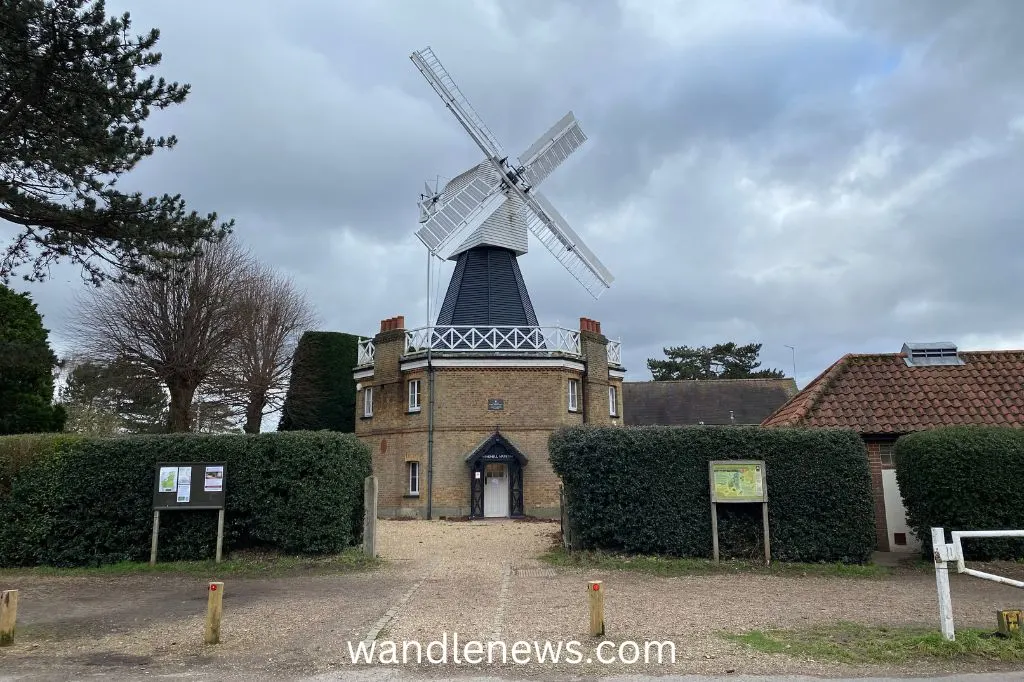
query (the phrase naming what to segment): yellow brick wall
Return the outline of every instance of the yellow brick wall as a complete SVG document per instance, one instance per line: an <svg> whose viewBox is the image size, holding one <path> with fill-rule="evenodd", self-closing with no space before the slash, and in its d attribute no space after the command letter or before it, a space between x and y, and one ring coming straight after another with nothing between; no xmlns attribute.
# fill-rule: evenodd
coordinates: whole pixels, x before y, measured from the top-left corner
<svg viewBox="0 0 1024 682"><path fill-rule="evenodd" d="M435 368L434 455L432 517L469 515L470 511L470 471L464 458L497 429L530 460L523 469L525 515L556 518L559 512L559 479L552 471L547 448L548 436L560 426L583 424L585 408L587 422L602 424L621 423L621 379L609 380L618 387L619 402L618 419L609 418L606 342L600 334L586 333L581 341L591 373L569 368ZM376 337L374 377L358 381L360 388L373 387L374 417L363 418L363 391L357 398L356 434L372 447L374 470L379 482L379 508L381 516L426 516L427 470L427 428L429 389L426 369L398 370L405 336L394 330ZM408 497L408 460L420 462L420 497ZM408 380L420 379L421 409L417 414L408 412ZM569 412L568 379L580 380L579 411ZM488 410L488 401L494 397L504 400L504 410Z"/></svg>

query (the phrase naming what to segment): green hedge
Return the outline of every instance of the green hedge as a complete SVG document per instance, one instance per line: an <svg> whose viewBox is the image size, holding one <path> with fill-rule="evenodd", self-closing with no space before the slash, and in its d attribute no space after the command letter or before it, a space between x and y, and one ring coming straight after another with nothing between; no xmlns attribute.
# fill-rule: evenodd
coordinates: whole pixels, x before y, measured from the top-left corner
<svg viewBox="0 0 1024 682"><path fill-rule="evenodd" d="M371 450L352 435L323 432L292 432L249 435L152 435L100 438L61 435L13 436L0 438L0 566L54 565L59 566L91 565L148 559L152 526L152 497L157 461L222 461L226 463L226 502L225 551L260 547L290 554L332 554L361 541L364 478L371 473ZM161 513L160 560L203 559L214 556L217 511L182 511Z"/></svg>
<svg viewBox="0 0 1024 682"><path fill-rule="evenodd" d="M1020 488L1024 480L1024 430L998 427L965 426L941 428L907 435L897 439L895 450L896 476L906 510L908 525L922 542L922 555L931 556L931 527L945 528L948 542L952 530L991 530L1024 529L1024 507ZM963 544L966 559L1024 558L1024 539L967 539Z"/></svg>
<svg viewBox="0 0 1024 682"><path fill-rule="evenodd" d="M562 479L574 541L581 548L708 558L712 555L708 461L722 459L760 459L766 462L772 559L795 561L828 561L861 562L868 560L876 544L870 474L865 447L855 432L842 430L765 429L757 427L583 427L562 428L549 439L550 456L554 469ZM757 556L761 541L760 504L718 504L720 545L723 556Z"/></svg>
<svg viewBox="0 0 1024 682"><path fill-rule="evenodd" d="M278 431L308 430L312 431L327 430L351 433L355 432L356 398L356 382L352 374L357 361L359 337L348 333L308 331L301 336L295 350L289 383L278 427Z"/></svg>

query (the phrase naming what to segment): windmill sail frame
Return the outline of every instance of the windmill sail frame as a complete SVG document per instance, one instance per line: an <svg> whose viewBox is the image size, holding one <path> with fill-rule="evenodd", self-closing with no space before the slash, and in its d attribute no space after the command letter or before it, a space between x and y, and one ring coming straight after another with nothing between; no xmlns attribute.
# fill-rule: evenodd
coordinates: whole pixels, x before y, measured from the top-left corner
<svg viewBox="0 0 1024 682"><path fill-rule="evenodd" d="M534 189L587 140L572 111L558 121L524 152L516 169L510 166L502 146L461 91L429 46L410 55L410 59L485 155L487 159L449 183L438 201L444 204L420 202L425 224L417 233L418 238L435 254L472 235L507 201L518 199L526 226L579 283L596 299L609 287L614 279L608 270L546 198ZM494 169L497 186L486 184L484 168L488 164ZM464 184L453 186L451 194L447 189L460 179ZM522 229L510 224L509 229Z"/></svg>

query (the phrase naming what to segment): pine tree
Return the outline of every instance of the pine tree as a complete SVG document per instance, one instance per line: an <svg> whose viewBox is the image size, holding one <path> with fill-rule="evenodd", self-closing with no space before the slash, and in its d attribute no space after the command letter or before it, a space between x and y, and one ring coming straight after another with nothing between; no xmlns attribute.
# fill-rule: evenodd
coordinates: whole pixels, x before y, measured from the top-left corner
<svg viewBox="0 0 1024 682"><path fill-rule="evenodd" d="M112 435L118 433L161 433L166 431L168 399L158 379L144 367L123 358L110 363L88 360L75 365L68 375L61 397L68 416L66 431L96 435Z"/></svg>
<svg viewBox="0 0 1024 682"><path fill-rule="evenodd" d="M695 379L701 380L751 378L784 378L786 373L775 369L757 369L760 365L758 358L762 344L752 343L740 346L733 342L710 346L693 347L687 346L669 347L663 349L667 359L647 359L647 365L655 381Z"/></svg>
<svg viewBox="0 0 1024 682"><path fill-rule="evenodd" d="M81 265L93 283L153 273L152 267L189 261L206 241L220 240L234 223L217 224L216 213L203 217L187 210L180 196L143 197L140 193L122 193L117 186L119 178L157 150L173 148L176 137L146 137L142 125L153 109L162 109L184 102L190 87L141 73L160 64L161 54L153 51L160 33L155 28L144 35L131 36L130 14L107 18L103 1L87 3L83 0L4 0L0 7L0 220L20 228L0 263L0 279L6 280L22 265L31 264L26 280L45 280L48 266L64 258Z"/></svg>

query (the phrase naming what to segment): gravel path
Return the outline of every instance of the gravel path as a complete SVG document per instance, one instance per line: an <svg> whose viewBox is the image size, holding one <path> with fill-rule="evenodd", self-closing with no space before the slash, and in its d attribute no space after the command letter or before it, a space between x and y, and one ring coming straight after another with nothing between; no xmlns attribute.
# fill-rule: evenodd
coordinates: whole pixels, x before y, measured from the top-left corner
<svg viewBox="0 0 1024 682"><path fill-rule="evenodd" d="M378 571L343 575L308 575L274 579L232 579L226 580L222 645L208 648L201 643L207 579L161 576L43 578L0 579L0 588L20 588L19 634L15 646L0 650L0 672L18 679L151 678L167 675L206 679L301 679L314 676L386 679L395 666L352 666L348 645L396 643L399 660L404 642L460 641L505 642L507 660L502 664L499 644L492 665L447 664L414 663L401 674L438 679L471 675L553 679L631 674L803 674L841 676L955 672L953 667L915 665L908 669L854 668L755 652L723 640L717 632L772 627L797 627L842 620L865 623L937 626L934 577L927 573L901 573L890 578L870 579L741 575L661 578L639 574L551 568L536 558L551 546L557 524L498 521L460 522L383 521L378 540L387 565ZM672 641L676 648L676 663L602 664L595 659L596 640L586 636L586 581L605 580L606 639L618 646L623 642ZM1022 603L1020 590L952 575L956 625L992 627L996 608ZM515 641L564 643L576 639L579 652L592 663L516 664L511 657Z"/></svg>

